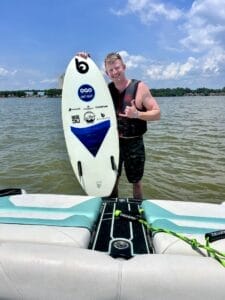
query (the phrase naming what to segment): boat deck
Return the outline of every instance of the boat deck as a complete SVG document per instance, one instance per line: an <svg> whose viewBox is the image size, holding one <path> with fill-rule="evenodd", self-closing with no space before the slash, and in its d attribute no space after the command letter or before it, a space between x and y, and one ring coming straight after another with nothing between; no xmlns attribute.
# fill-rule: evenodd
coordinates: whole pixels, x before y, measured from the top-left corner
<svg viewBox="0 0 225 300"><path fill-rule="evenodd" d="M91 241L88 248L108 253L113 257L122 257L128 259L137 254L141 254L152 253L151 240L148 233L143 225L138 222L130 222L127 220L115 216L115 211L119 210L126 214L133 216L139 215L139 211L140 207L142 201L130 198L107 198L103 199L103 203L101 213L92 237Z"/></svg>

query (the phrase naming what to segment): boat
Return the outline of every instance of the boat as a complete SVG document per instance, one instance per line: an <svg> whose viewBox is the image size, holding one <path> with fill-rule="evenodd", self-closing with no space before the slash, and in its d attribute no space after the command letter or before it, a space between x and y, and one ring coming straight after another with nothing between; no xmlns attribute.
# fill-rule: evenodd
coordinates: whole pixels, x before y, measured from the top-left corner
<svg viewBox="0 0 225 300"><path fill-rule="evenodd" d="M20 189L7 189L0 191L0 299L36 299L90 299L105 300L170 299L224 299L225 295L224 281L225 277L225 202L219 204L182 201L149 199L143 200L128 198L107 198L73 195L39 194L30 194Z"/></svg>

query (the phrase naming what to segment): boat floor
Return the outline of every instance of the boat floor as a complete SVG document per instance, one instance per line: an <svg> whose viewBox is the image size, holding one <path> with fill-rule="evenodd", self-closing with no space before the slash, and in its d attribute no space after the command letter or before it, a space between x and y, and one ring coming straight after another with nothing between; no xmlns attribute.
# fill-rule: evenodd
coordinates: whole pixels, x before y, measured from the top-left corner
<svg viewBox="0 0 225 300"><path fill-rule="evenodd" d="M115 211L119 210L126 214L133 216L139 215L139 210L142 202L143 201L129 198L104 198L102 208L98 222L96 223L96 227L94 231L88 248L108 253L113 257L122 257L127 259L137 254L153 253L151 245L151 241L149 234L141 223L137 222L130 222L122 218L115 217Z"/></svg>

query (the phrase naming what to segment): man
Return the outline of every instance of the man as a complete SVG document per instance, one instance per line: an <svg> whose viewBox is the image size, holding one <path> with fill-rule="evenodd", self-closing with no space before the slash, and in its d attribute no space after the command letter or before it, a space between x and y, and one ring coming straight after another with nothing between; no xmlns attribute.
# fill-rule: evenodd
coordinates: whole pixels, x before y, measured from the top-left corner
<svg viewBox="0 0 225 300"><path fill-rule="evenodd" d="M120 160L117 180L112 193L110 197L118 197L118 186L123 164L128 181L133 184L133 197L136 199L142 199L143 195L142 184L141 180L144 173L145 155L145 151L143 139L143 135L147 129L147 121L154 121L160 119L160 109L155 99L152 95L147 85L141 81L133 80L128 79L125 74L126 66L120 54L114 52L107 55L105 59L105 69L106 73L112 82L109 84L109 88L114 104L117 116L120 147ZM89 54L82 52L77 54L85 58L89 55Z"/></svg>

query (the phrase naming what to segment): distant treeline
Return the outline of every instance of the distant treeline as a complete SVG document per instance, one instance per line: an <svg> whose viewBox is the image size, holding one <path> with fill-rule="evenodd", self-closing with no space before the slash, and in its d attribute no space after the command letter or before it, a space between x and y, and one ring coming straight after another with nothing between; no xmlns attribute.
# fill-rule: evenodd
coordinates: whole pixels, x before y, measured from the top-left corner
<svg viewBox="0 0 225 300"><path fill-rule="evenodd" d="M158 97L166 97L187 96L202 96L221 95L225 95L225 87L221 88L223 89L219 89L199 88L193 90L189 88L182 88L178 87L176 88L167 88L151 89L151 92L153 96ZM45 90L28 90L6 91L0 91L0 97L61 97L62 95L62 89L49 89Z"/></svg>
<svg viewBox="0 0 225 300"><path fill-rule="evenodd" d="M221 95L225 95L225 87L221 88L223 89L218 89L200 88L193 90L189 88L182 88L179 87L175 88L168 88L162 89L164 88L156 89L151 89L151 92L153 96L158 97L167 97L186 96L202 96Z"/></svg>
<svg viewBox="0 0 225 300"><path fill-rule="evenodd" d="M0 97L61 97L62 93L62 89L50 89L46 90L25 90L7 91L0 91Z"/></svg>

